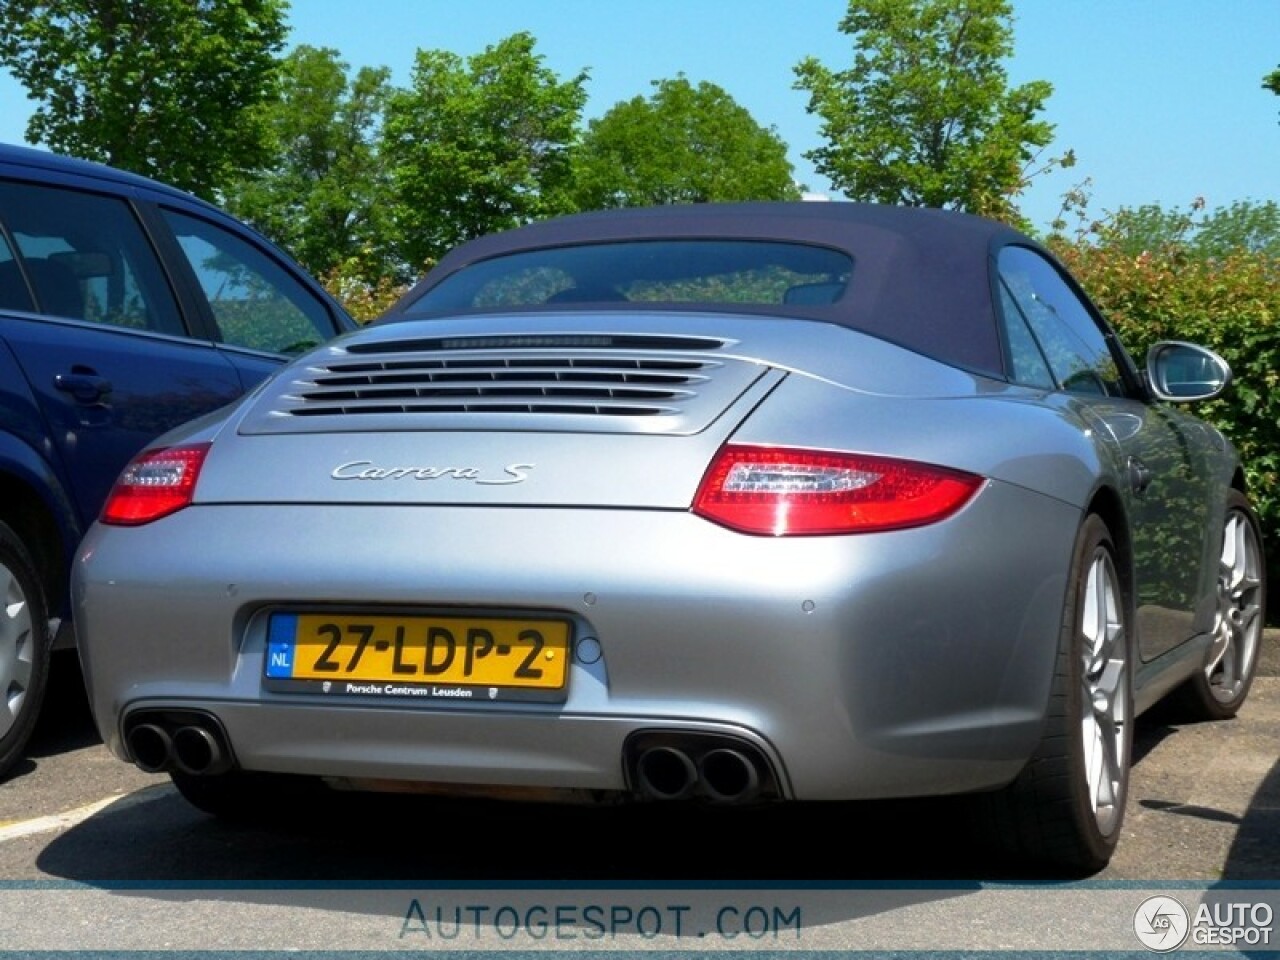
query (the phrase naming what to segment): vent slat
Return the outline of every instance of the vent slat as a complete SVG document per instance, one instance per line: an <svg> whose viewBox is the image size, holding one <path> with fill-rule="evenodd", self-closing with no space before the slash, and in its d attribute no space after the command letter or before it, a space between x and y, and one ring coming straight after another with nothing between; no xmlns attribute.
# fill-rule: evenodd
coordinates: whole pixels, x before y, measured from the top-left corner
<svg viewBox="0 0 1280 960"><path fill-rule="evenodd" d="M622 354L611 355L604 351L576 354L505 355L480 349L468 339L469 353L443 357L441 353L457 347L434 346L435 356L405 356L405 344L392 344L380 355L366 348L360 360L338 359L312 370L310 382L297 382L278 413L298 417L351 416L375 414L504 413L553 414L612 417L649 417L678 415L724 365L713 358ZM413 341L414 348L422 351L424 341ZM709 349L705 341L697 341L697 349Z"/></svg>
<svg viewBox="0 0 1280 960"><path fill-rule="evenodd" d="M437 353L455 351L509 351L527 349L571 350L592 349L671 351L704 351L720 349L725 341L707 337L627 334L486 334L466 337L423 337L395 341L352 343L346 349L352 354Z"/></svg>

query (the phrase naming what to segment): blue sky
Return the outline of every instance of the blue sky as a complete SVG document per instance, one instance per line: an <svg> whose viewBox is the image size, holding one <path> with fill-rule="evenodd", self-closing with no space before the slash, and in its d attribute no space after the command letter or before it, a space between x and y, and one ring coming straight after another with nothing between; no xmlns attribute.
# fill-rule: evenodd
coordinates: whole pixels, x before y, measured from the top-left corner
<svg viewBox="0 0 1280 960"><path fill-rule="evenodd" d="M1280 0L1015 0L1015 55L1007 66L1012 84L1043 78L1055 87L1043 117L1057 127L1050 157L1071 147L1079 158L1076 168L1040 179L1020 202L1025 213L1041 228L1054 217L1065 191L1087 177L1092 181L1091 213L1146 203L1183 206L1202 196L1211 208L1240 200L1280 200L1280 98L1260 88L1262 77L1280 65ZM446 49L466 57L519 30L533 33L547 66L564 78L589 70L587 117L601 114L618 101L649 93L651 81L683 73L691 80L716 82L788 143L799 181L822 193L830 187L801 155L820 144L817 119L806 113L806 94L792 89L794 65L809 54L838 70L851 59L851 43L836 27L847 6L845 0L461 0L292 0L290 42L337 48L351 66L390 66L395 83L407 84L416 49ZM20 85L0 74L0 141L21 142L30 106Z"/></svg>

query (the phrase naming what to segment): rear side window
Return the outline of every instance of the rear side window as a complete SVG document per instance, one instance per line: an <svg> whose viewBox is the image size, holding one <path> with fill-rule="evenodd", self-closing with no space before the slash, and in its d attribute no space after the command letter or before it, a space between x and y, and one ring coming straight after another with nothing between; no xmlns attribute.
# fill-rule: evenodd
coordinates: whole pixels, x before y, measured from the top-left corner
<svg viewBox="0 0 1280 960"><path fill-rule="evenodd" d="M161 266L129 205L122 199L68 189L15 182L0 182L0 219L17 248L17 258L7 249L9 260L0 255L0 292L7 302L19 302L23 296L8 292L24 285L35 298L37 311L51 315L120 327L178 335L186 334L179 310Z"/></svg>
<svg viewBox="0 0 1280 960"><path fill-rule="evenodd" d="M1010 380L1019 384L1045 390L1054 390L1057 385L1037 342L1030 330L1025 317L1006 286L1002 283L1000 287L1002 314L1009 351L1010 369Z"/></svg>
<svg viewBox="0 0 1280 960"><path fill-rule="evenodd" d="M1068 392L1109 396L1125 396L1125 390L1120 367L1103 331L1093 315L1049 261L1029 248L1010 246L1000 251L998 263L1001 282L1007 297L1004 302L1005 322L1013 355L1015 376L1019 375L1019 365L1035 364L1026 342L1020 343L1017 334L1019 318L1025 324L1059 386ZM1016 305L1018 317L1009 316L1009 299Z"/></svg>
<svg viewBox="0 0 1280 960"><path fill-rule="evenodd" d="M552 248L512 254L466 266L428 291L413 304L414 312L585 303L668 303L761 305L834 303L844 292L854 268L848 255L826 248L797 244L754 241L674 240L606 243Z"/></svg>
<svg viewBox="0 0 1280 960"><path fill-rule="evenodd" d="M254 350L280 354L299 353L329 339L337 331L328 309L273 259L241 237L209 222L166 209L164 214L196 276L225 343Z"/></svg>

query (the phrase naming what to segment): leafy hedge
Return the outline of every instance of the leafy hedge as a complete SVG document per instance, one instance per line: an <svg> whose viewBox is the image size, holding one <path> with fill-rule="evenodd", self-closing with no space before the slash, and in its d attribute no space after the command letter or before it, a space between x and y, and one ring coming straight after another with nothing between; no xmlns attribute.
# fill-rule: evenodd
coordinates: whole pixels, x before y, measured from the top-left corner
<svg viewBox="0 0 1280 960"><path fill-rule="evenodd" d="M367 278L371 272L360 259L354 258L342 262L321 278L321 282L332 296L341 303L353 319L362 324L370 322L396 302L409 289L410 284L399 283L390 277L381 277L372 281Z"/></svg>
<svg viewBox="0 0 1280 960"><path fill-rule="evenodd" d="M1218 426L1237 446L1245 463L1250 494L1259 512L1270 555L1280 543L1280 388L1280 258L1268 252L1241 249L1220 257L1197 257L1179 244L1136 254L1104 243L1055 241L1050 243L1109 319L1138 362L1143 363L1149 345L1163 339L1195 341L1216 351L1231 365L1235 382L1221 398L1193 407L1195 413Z"/></svg>

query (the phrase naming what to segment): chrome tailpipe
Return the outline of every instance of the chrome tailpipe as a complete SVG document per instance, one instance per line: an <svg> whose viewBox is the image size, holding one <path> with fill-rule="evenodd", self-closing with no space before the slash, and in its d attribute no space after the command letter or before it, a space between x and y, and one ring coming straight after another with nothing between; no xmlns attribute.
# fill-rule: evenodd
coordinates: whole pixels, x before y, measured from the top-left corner
<svg viewBox="0 0 1280 960"><path fill-rule="evenodd" d="M740 750L731 748L719 748L709 751L700 758L698 765L699 779L707 796L716 802L731 803L748 802L758 796L760 788L760 774L754 762Z"/></svg>
<svg viewBox="0 0 1280 960"><path fill-rule="evenodd" d="M698 770L693 760L685 752L671 747L659 746L647 750L640 754L636 763L636 778L640 790L652 800L679 800L691 796L698 782Z"/></svg>
<svg viewBox="0 0 1280 960"><path fill-rule="evenodd" d="M172 737L160 724L144 723L133 727L126 738L126 746L133 761L138 768L147 773L158 773L168 771L172 762Z"/></svg>
<svg viewBox="0 0 1280 960"><path fill-rule="evenodd" d="M779 781L768 759L760 748L745 740L723 735L669 731L644 731L632 735L625 744L623 761L632 790L645 799L655 801L677 801L695 798L721 804L744 804L759 800L780 799L782 795Z"/></svg>
<svg viewBox="0 0 1280 960"><path fill-rule="evenodd" d="M219 721L211 715L200 711L169 711L150 711L130 716L126 722L124 741L130 758L139 769L149 773L178 772L193 776L217 775L235 767L228 739Z"/></svg>

